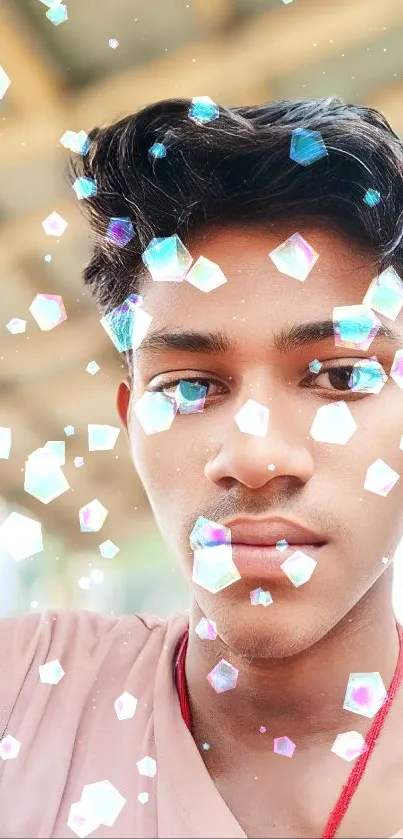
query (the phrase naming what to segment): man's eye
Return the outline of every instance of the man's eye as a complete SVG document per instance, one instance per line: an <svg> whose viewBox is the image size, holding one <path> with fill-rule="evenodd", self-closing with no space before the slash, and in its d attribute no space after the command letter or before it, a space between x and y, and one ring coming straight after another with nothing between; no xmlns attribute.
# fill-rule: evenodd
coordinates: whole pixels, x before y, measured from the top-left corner
<svg viewBox="0 0 403 839"><path fill-rule="evenodd" d="M184 396L189 399L198 399L213 395L217 395L217 392L211 392L211 385L219 389L218 392L223 392L225 388L223 384L215 380L201 377L194 377L190 378L184 378L163 382L152 388L152 392L161 392L170 398L174 399L179 384Z"/></svg>
<svg viewBox="0 0 403 839"><path fill-rule="evenodd" d="M379 393L386 382L388 378L384 370L377 360L373 359L363 359L354 364L335 366L325 368L323 365L320 371L315 377L317 383L320 387L320 379L327 376L328 385L324 384L325 388L329 386L337 391L348 391L358 393ZM315 386L312 378L309 386Z"/></svg>
<svg viewBox="0 0 403 839"><path fill-rule="evenodd" d="M374 357L370 359L360 359L353 363L335 366L327 366L322 364L319 372L307 378L305 386L336 392L379 393L388 378L382 366ZM164 381L149 389L153 392L164 393L168 398L175 399L180 386L180 395L185 399L191 401L203 400L226 392L226 386L220 381L204 377L190 377Z"/></svg>
<svg viewBox="0 0 403 839"><path fill-rule="evenodd" d="M322 376L327 378L331 387L340 390L345 390L347 391L352 389L350 382L352 381L354 369L354 365L349 365L347 366L343 366L330 368L326 371L322 371L317 377L317 381L321 379Z"/></svg>

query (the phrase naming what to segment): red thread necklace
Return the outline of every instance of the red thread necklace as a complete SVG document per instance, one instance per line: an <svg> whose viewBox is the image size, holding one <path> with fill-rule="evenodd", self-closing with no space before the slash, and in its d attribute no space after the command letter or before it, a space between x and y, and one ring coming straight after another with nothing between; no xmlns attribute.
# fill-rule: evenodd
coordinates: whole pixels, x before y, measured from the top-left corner
<svg viewBox="0 0 403 839"><path fill-rule="evenodd" d="M334 839L337 830L350 804L354 794L362 778L381 731L386 718L402 681L403 675L403 627L397 623L399 639L399 654L395 671L387 693L389 697L374 717L371 727L366 738L367 749L357 760L346 782L322 832L321 839ZM175 663L175 680L183 719L189 730L191 730L191 716L185 670L185 662L189 633L187 629L180 643Z"/></svg>

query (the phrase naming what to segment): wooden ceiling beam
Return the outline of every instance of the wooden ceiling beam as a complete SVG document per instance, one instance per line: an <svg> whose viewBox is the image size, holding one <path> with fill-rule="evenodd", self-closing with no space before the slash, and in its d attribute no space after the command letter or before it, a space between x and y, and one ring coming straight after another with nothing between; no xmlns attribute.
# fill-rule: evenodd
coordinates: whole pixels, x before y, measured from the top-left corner
<svg viewBox="0 0 403 839"><path fill-rule="evenodd" d="M236 13L236 8L234 0L192 0L192 10L197 22L199 28L203 31L212 34L219 32L234 20Z"/></svg>
<svg viewBox="0 0 403 839"><path fill-rule="evenodd" d="M386 117L394 131L400 135L403 135L403 84L400 82L387 86L383 86L375 89L369 92L366 98L366 104L377 109Z"/></svg>
<svg viewBox="0 0 403 839"><path fill-rule="evenodd" d="M223 103L236 104L237 97L254 84L266 79L292 74L312 64L378 38L385 28L403 25L403 5L400 0L386 0L381 4L368 4L368 0L343 0L337 4L307 0L288 8L282 7L252 18L229 35L194 45L188 45L151 64L123 73L119 79L106 79L80 94L74 107L77 122L86 124L89 128L120 113L129 113L155 100L173 96L190 97L204 93Z"/></svg>
<svg viewBox="0 0 403 839"><path fill-rule="evenodd" d="M33 212L15 217L0 224L0 262L2 273L14 265L22 255L27 254L43 257L54 243L58 240L60 249L68 247L79 237L88 235L88 229L76 203L73 191L71 200L61 200L54 206L47 205ZM53 210L57 212L70 224L59 240L54 237L48 237L43 230L42 223Z"/></svg>
<svg viewBox="0 0 403 839"><path fill-rule="evenodd" d="M109 537L113 530L122 539L136 536L136 526L141 523L144 515L150 515L145 493L131 460L128 446L123 434L119 438L114 450L110 452L89 452L85 430L87 421L97 421L96 410L91 414L91 403L87 394L81 401L81 426L76 425L76 436L65 438L62 424L58 430L58 416L51 410L51 403L44 400L43 391L33 384L25 390L17 390L11 396L1 397L0 424L10 426L12 430L12 442L10 458L0 460L0 479L2 496L12 508L24 508L25 513L40 521L49 530L77 543L82 540L83 547ZM52 503L45 505L24 490L24 464L29 454L46 443L49 439L66 439L66 463L63 470L71 488ZM96 496L110 512L107 520L109 535L79 533L78 510ZM80 393L71 381L70 400L80 400ZM78 469L73 465L73 458L80 454L84 459L84 465ZM58 395L56 382L51 397L57 406ZM68 388L69 384L59 379L59 388ZM118 415L113 423L118 426ZM106 421L103 415L98 421ZM70 418L65 416L66 424Z"/></svg>
<svg viewBox="0 0 403 839"><path fill-rule="evenodd" d="M111 356L115 351L112 342L100 323L96 312L92 311L86 315L70 317L64 322L50 331L41 331L37 326L37 332L29 336L9 336L2 343L2 354L6 356L8 362L0 368L0 387L14 383L16 388L26 384L42 387L54 373L62 378L72 369L77 370L93 359L110 352ZM12 351L12 342L19 343L19 352ZM31 318L30 312L27 317Z"/></svg>
<svg viewBox="0 0 403 839"><path fill-rule="evenodd" d="M249 89L265 80L294 73L314 63L376 40L385 29L403 25L403 3L399 0L385 0L381 3L370 3L366 0L339 0L338 4L307 0L288 7L280 6L242 23L235 31L202 43L189 44L157 60L95 83L74 97L64 97L63 107L47 121L46 114L32 115L28 125L25 120L8 120L0 141L0 165L14 165L21 160L44 158L53 152L64 130L87 130L138 109L153 101L172 96L181 97L208 94L220 102L235 105ZM22 137L26 140L25 146L21 146Z"/></svg>
<svg viewBox="0 0 403 839"><path fill-rule="evenodd" d="M38 124L41 119L42 114L46 115L49 111L58 110L60 105L61 93L45 55L39 49L35 30L29 26L28 22L22 11L20 3L12 7L8 5L7 0L3 0L0 12L0 53L2 66L11 80L11 85L6 95L10 102L19 112L19 119L31 119Z"/></svg>
<svg viewBox="0 0 403 839"><path fill-rule="evenodd" d="M0 226L0 235L1 271L10 270L25 253L42 257L47 250L46 237L41 226L42 221L54 209L69 222L69 226L60 241L61 249L71 244L79 237L86 238L88 234L88 228L73 198L71 201L62 200L53 208L48 206L29 214L19 216L14 219L2 222ZM389 121L393 129L398 133L403 133L403 86L400 82L392 85L369 90L366 96L360 98L368 106L377 108ZM257 104L263 100L264 94L267 89L265 83L251 87L238 97L238 104Z"/></svg>

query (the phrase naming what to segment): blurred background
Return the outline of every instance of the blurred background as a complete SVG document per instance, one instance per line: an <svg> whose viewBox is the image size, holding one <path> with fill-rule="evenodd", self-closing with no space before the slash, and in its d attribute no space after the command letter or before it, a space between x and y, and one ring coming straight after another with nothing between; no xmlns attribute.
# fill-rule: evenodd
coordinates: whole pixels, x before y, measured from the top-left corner
<svg viewBox="0 0 403 839"><path fill-rule="evenodd" d="M88 250L87 231L79 211L77 196L67 184L65 173L69 153L61 139L69 132L88 131L164 97L210 96L216 103L228 105L255 104L278 98L338 95L349 101L381 109L397 132L403 132L403 0L161 0L65 0L58 10L52 0L0 0L0 109L0 271L2 291L0 317L0 522L4 532L0 552L0 613L78 607L110 612L151 611L164 616L188 606L188 591L176 562L166 549L152 517L144 491L133 468L123 431L109 450L89 450L89 425L120 427L115 405L116 387L124 370L120 356L101 324L93 302L83 289L81 277ZM44 446L56 456L70 487L47 505L24 489L24 471L27 458ZM61 295L68 319L48 332L40 328L30 309L37 294ZM42 523L43 550L16 560L10 547L17 542L11 531L28 534L28 523L13 512ZM109 512L99 532L82 532L78 512L96 498ZM395 573L396 611L401 614L402 575L398 561ZM57 212L58 235L47 235L43 222Z"/></svg>

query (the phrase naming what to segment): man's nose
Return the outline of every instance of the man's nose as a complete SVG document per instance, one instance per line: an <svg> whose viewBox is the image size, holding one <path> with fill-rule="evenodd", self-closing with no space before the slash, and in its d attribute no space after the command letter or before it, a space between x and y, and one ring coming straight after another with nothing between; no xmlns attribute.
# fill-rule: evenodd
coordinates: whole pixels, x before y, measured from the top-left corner
<svg viewBox="0 0 403 839"><path fill-rule="evenodd" d="M275 477L286 476L305 484L314 472L314 462L309 447L309 435L310 423L306 415L299 419L297 406L294 411L289 407L283 406L283 410L272 400L267 432L263 437L247 433L240 430L234 418L222 428L217 449L206 464L204 472L206 478L214 483L219 483L228 478L232 478L252 489L259 489Z"/></svg>

